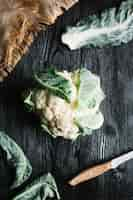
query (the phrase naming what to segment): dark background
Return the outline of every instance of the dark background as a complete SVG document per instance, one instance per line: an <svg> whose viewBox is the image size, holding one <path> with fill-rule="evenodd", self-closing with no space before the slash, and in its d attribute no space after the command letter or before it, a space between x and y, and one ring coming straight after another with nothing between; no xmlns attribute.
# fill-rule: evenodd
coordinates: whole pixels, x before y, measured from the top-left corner
<svg viewBox="0 0 133 200"><path fill-rule="evenodd" d="M102 9L116 5L119 5L120 0L82 0L74 7L63 16L58 19L57 23L45 32L41 32L31 47L29 53L25 55L12 74L4 83L0 85L0 130L3 130L15 140L22 148L29 159L33 167L33 179L39 175L48 172L52 172L56 179L63 200L67 199L72 200L88 199L95 200L133 200L133 160L120 166L117 170L111 171L97 178L72 189L64 185L67 180L85 168L103 162L123 153L133 149L133 95L132 91L133 87L133 42L119 47L108 47L100 49L96 48L71 51L61 44L60 38L61 34L65 29L66 25L73 24L82 17L90 13L101 11ZM71 69L76 68L81 65L90 69L101 77L102 87L107 97L101 107L105 117L105 122L103 127L90 136L79 138L74 143L70 141L59 138L55 140L40 130L38 121L35 116L25 111L20 96L21 92L26 88L32 86L32 76L34 70L39 71L43 70L48 64L52 64L56 65L58 69ZM11 177L11 173L6 164L3 154L1 152L0 157L0 192L8 195L8 187ZM0 200L4 200L3 196Z"/></svg>

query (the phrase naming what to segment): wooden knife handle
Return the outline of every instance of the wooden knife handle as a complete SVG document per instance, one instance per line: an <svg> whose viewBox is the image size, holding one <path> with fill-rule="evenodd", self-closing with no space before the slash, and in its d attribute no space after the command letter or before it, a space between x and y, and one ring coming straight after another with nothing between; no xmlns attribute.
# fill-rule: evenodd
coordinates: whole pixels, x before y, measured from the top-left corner
<svg viewBox="0 0 133 200"><path fill-rule="evenodd" d="M87 181L96 177L103 174L104 173L108 171L112 168L111 165L111 161L107 162L103 164L101 164L96 166L85 170L78 175L68 182L71 186L75 186L83 182Z"/></svg>

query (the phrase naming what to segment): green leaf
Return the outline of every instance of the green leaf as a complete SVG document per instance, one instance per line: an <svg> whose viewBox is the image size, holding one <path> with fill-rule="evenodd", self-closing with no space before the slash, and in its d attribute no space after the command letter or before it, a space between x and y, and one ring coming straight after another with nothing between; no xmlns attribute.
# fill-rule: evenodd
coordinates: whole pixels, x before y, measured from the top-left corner
<svg viewBox="0 0 133 200"><path fill-rule="evenodd" d="M24 191L14 198L11 200L46 200L48 197L48 199L52 199L54 198L56 200L60 199L60 198L55 181L51 174L47 174L49 175L45 175L36 180L27 187L26 188Z"/></svg>
<svg viewBox="0 0 133 200"><path fill-rule="evenodd" d="M80 70L80 84L78 97L79 107L82 108L80 107L92 109L96 106L97 103L99 105L103 99L104 97L104 95L100 87L100 78L96 75L92 73L88 70L84 68Z"/></svg>
<svg viewBox="0 0 133 200"><path fill-rule="evenodd" d="M69 27L67 28L67 32L62 35L62 39L63 43L69 46L71 50L86 46L87 47L102 47L106 45L117 46L122 44L123 43L127 43L133 39L133 0L127 0L123 2L120 5L119 9L117 8L113 8L107 9L101 13L101 15L97 14L95 15L91 15L81 21L74 27Z"/></svg>
<svg viewBox="0 0 133 200"><path fill-rule="evenodd" d="M33 111L35 106L34 101L33 103L32 97L34 92L30 90L29 90L25 92L24 92L22 96L23 96L24 102L25 105L29 112Z"/></svg>
<svg viewBox="0 0 133 200"><path fill-rule="evenodd" d="M25 182L29 177L31 175L32 169L32 168L29 162L25 156L23 152L20 148L9 136L2 132L0 132L0 145L2 148L7 154L7 161L12 165L15 170L15 176L13 184L11 185L11 189L13 189L19 186Z"/></svg>
<svg viewBox="0 0 133 200"><path fill-rule="evenodd" d="M79 127L84 130L94 130L100 128L102 125L104 120L103 116L99 110L100 105L103 100L105 96L100 86L100 78L89 71L86 69L84 68L80 70L80 84L78 98L78 107L76 111L75 120ZM88 134L92 133L92 131L89 131ZM84 131L82 132L86 132L88 131Z"/></svg>
<svg viewBox="0 0 133 200"><path fill-rule="evenodd" d="M53 94L58 96L64 99L69 102L70 102L71 98L72 90L69 80L65 79L63 76L58 73L53 69L50 69L44 73L36 74L35 73L35 78L37 82L38 82L40 86L46 89L47 89L53 93Z"/></svg>
<svg viewBox="0 0 133 200"><path fill-rule="evenodd" d="M104 120L103 116L101 112L97 112L93 114L90 114L89 110L85 109L87 110L82 110L82 112L77 113L76 119L78 124L80 124L78 125L82 127L80 128L84 128L82 129L87 128L93 130L99 129L102 125L104 121Z"/></svg>

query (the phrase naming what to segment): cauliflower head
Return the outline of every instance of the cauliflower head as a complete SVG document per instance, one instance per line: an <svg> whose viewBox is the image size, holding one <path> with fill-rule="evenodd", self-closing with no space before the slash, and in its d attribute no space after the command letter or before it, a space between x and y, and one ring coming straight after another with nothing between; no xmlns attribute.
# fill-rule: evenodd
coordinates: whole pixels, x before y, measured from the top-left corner
<svg viewBox="0 0 133 200"><path fill-rule="evenodd" d="M104 94L100 86L100 81L99 77L93 74L85 68L72 72L62 71L64 72L49 71L43 74L36 75L35 78L40 87L29 90L27 95L24 100L24 103L29 106L31 110L37 113L41 120L41 124L44 129L50 134L55 137L60 136L66 139L70 139L74 140L80 135L84 135L92 133L92 130L95 130L101 127L104 121L103 116L99 109L100 105L104 98Z"/></svg>

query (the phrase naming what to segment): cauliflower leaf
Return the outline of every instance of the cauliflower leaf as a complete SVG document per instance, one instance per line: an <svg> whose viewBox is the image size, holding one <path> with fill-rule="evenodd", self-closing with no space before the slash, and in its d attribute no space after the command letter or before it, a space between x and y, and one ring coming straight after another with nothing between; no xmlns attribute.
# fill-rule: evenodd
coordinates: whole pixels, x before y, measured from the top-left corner
<svg viewBox="0 0 133 200"><path fill-rule="evenodd" d="M89 15L81 20L76 25L71 27L67 27L66 33L63 33L62 38L62 42L65 44L72 50L78 49L82 47L90 48L93 47L99 47L101 48L105 46L117 46L128 43L129 42L133 39L133 0L127 0L121 2L119 7L115 7L107 9L99 14L100 13L92 14L94 15Z"/></svg>
<svg viewBox="0 0 133 200"><path fill-rule="evenodd" d="M13 167L14 169L15 167L15 176L14 181L11 186L12 189L16 188L22 184L28 179L31 174L32 170L32 168L28 160L21 149L9 136L2 132L0 132L0 145L5 152L6 152L7 156L7 161L10 162Z"/></svg>
<svg viewBox="0 0 133 200"><path fill-rule="evenodd" d="M78 96L78 106L76 112L76 121L80 127L84 128L82 129L86 128L94 130L100 128L103 123L104 119L103 116L99 110L100 105L103 100L105 97L105 96L100 86L100 80L98 76L92 73L86 69L85 68L80 70L80 84Z"/></svg>
<svg viewBox="0 0 133 200"><path fill-rule="evenodd" d="M72 90L71 85L68 79L67 79L63 76L61 74L57 73L55 69L51 68L49 69L45 73L35 74L35 79L42 88L48 89L52 93L64 99L68 102L70 102L72 93Z"/></svg>
<svg viewBox="0 0 133 200"><path fill-rule="evenodd" d="M34 181L23 190L25 191L23 191L11 200L46 200L47 198L52 199L58 200L60 199L60 195L59 195L57 187L54 179L50 173L46 174L48 175L43 175L43 176Z"/></svg>

